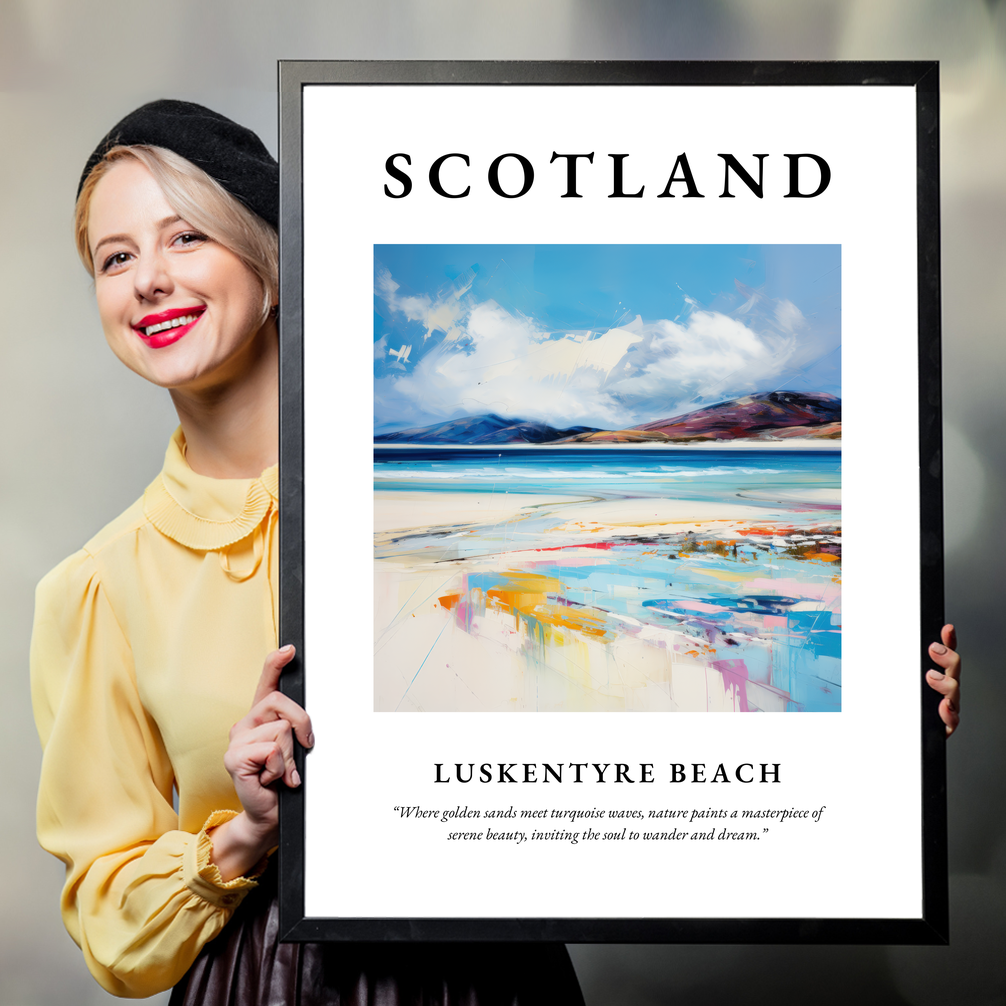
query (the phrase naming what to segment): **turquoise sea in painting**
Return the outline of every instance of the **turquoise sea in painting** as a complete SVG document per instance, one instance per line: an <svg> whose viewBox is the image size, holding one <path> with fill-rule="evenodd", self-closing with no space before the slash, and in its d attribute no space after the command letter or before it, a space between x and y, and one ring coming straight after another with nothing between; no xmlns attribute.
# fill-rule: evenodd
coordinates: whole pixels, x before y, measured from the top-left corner
<svg viewBox="0 0 1006 1006"><path fill-rule="evenodd" d="M385 710L839 711L841 707L841 453L835 450L611 448L375 448L375 708Z"/></svg>

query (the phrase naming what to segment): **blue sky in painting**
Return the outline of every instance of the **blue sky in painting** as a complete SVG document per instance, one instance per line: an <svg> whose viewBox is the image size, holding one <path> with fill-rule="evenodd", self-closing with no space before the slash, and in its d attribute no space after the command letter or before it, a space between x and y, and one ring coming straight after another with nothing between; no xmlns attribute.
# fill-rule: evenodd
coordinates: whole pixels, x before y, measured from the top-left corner
<svg viewBox="0 0 1006 1006"><path fill-rule="evenodd" d="M377 245L374 252L374 347L375 433L487 413L563 426L581 425L614 430L665 418L742 395L783 389L841 394L840 245Z"/></svg>

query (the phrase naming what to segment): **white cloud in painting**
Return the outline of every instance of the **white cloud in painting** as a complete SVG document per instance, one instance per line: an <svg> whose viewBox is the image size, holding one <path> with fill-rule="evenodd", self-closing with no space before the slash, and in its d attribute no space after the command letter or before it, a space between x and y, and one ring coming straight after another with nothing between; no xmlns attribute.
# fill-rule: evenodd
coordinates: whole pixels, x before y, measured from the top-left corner
<svg viewBox="0 0 1006 1006"><path fill-rule="evenodd" d="M381 269L375 283L377 293L393 311L401 312L408 320L422 323L426 330L423 337L425 343L436 331L443 332L449 341L461 335L457 325L464 313L460 300L470 287L471 281L465 286L452 289L449 293L434 300L426 294L418 296L398 296L400 285L395 282L388 270Z"/></svg>
<svg viewBox="0 0 1006 1006"><path fill-rule="evenodd" d="M780 317L785 321L774 331L756 330L738 318L712 311L695 310L682 323L666 320L644 323L639 319L634 323L643 335L643 344L636 353L626 359L617 389L629 409L635 412L645 405L655 407L673 403L684 406L692 402L727 398L764 389L784 370L798 346L796 329L804 322L798 308L786 301Z"/></svg>
<svg viewBox="0 0 1006 1006"><path fill-rule="evenodd" d="M402 297L389 271L378 273L377 292L391 310L424 327L423 343L403 374L387 373L375 382L375 407L384 427L422 425L458 416L490 413L546 422L557 427L581 425L603 428L622 428L675 415L707 403L771 388L788 366L799 345L798 334L807 324L797 306L787 301L770 301L747 289L742 307L731 314L702 309L686 295L686 310L677 319L635 320L602 332L554 332L528 316L508 312L492 299L475 303L465 278L437 296Z"/></svg>

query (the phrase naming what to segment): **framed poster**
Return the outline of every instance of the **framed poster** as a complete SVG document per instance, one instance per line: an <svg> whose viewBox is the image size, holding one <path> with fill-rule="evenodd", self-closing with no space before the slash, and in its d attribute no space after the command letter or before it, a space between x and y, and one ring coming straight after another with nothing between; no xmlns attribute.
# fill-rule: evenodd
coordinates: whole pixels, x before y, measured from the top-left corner
<svg viewBox="0 0 1006 1006"><path fill-rule="evenodd" d="M939 370L938 76L935 64L281 63L282 640L298 644L298 660L284 687L311 712L318 744L301 763L304 789L282 795L281 918L288 939L838 942L941 942L947 937L943 727L923 675L942 620Z"/></svg>

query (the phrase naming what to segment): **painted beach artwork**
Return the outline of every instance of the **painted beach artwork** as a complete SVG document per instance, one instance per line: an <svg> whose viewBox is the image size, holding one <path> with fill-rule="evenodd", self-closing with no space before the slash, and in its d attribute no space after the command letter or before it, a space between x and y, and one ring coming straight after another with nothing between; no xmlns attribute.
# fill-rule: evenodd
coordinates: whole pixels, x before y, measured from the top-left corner
<svg viewBox="0 0 1006 1006"><path fill-rule="evenodd" d="M575 712L579 711L810 712L841 710L841 248L835 245L377 245L374 250L374 708L378 711Z"/></svg>

